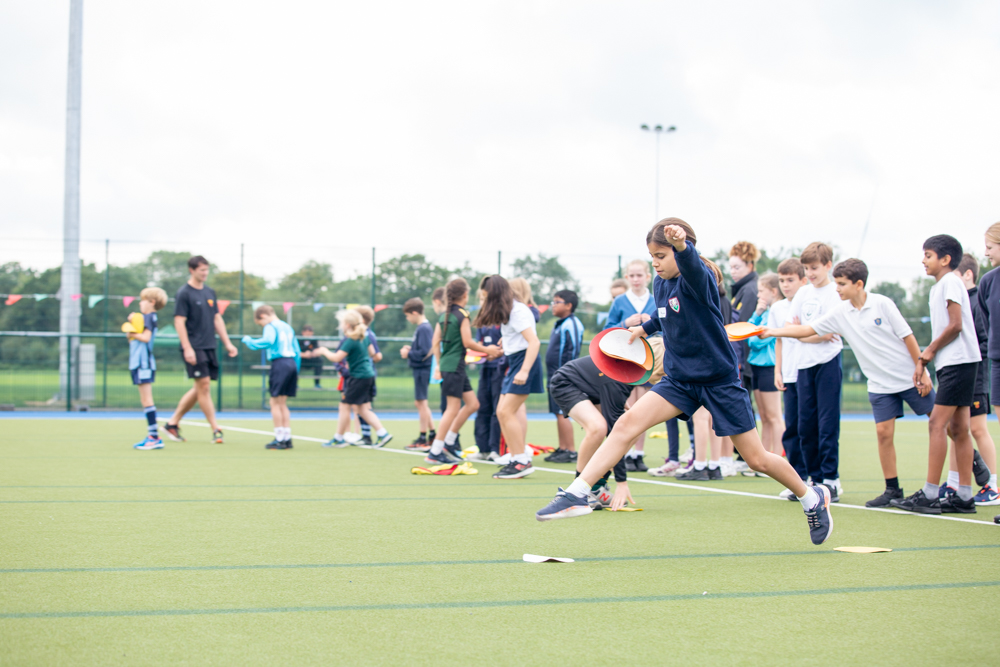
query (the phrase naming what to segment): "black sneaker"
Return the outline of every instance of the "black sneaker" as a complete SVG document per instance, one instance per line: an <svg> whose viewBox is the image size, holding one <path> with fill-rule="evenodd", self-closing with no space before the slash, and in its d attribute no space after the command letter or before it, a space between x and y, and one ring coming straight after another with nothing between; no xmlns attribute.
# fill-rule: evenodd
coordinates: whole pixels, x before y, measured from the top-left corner
<svg viewBox="0 0 1000 667"><path fill-rule="evenodd" d="M412 444L406 448L408 448L411 446L424 446L428 444L426 437L427 436L421 435L411 443Z"/></svg>
<svg viewBox="0 0 1000 667"><path fill-rule="evenodd" d="M986 465L979 451L974 449L974 453L972 470L974 475L975 481L977 486L981 487L986 485L990 478L990 471Z"/></svg>
<svg viewBox="0 0 1000 667"><path fill-rule="evenodd" d="M282 443L283 445L283 449L289 449L293 448L293 443L291 439L288 439Z"/></svg>
<svg viewBox="0 0 1000 667"><path fill-rule="evenodd" d="M357 446L372 446L373 442L370 435L364 435L359 440L354 443Z"/></svg>
<svg viewBox="0 0 1000 667"><path fill-rule="evenodd" d="M836 485L824 485L830 492L830 502L834 503L838 503L840 499Z"/></svg>
<svg viewBox="0 0 1000 667"><path fill-rule="evenodd" d="M169 439L176 442L186 442L186 440L181 434L179 429L179 425L175 425L167 423L164 427L164 431L166 432Z"/></svg>
<svg viewBox="0 0 1000 667"><path fill-rule="evenodd" d="M427 438L427 442L428 444L432 444L436 438L436 431L432 428L428 433Z"/></svg>
<svg viewBox="0 0 1000 667"><path fill-rule="evenodd" d="M644 462L643 455L637 455L633 460L633 464L635 471L640 472L648 472L648 466Z"/></svg>
<svg viewBox="0 0 1000 667"><path fill-rule="evenodd" d="M722 472L721 466L714 469L710 468L707 468L709 481L721 481L725 478Z"/></svg>
<svg viewBox="0 0 1000 667"><path fill-rule="evenodd" d="M709 473L707 468L699 470L693 467L689 471L675 476L675 479L682 481L709 481ZM716 470L721 477L721 468Z"/></svg>
<svg viewBox="0 0 1000 667"><path fill-rule="evenodd" d="M270 442L265 445L265 449L273 450L282 449L282 443L275 438Z"/></svg>
<svg viewBox="0 0 1000 667"><path fill-rule="evenodd" d="M632 457L626 456L625 458L626 472L637 472L635 461Z"/></svg>
<svg viewBox="0 0 1000 667"><path fill-rule="evenodd" d="M815 485L814 490L820 497L818 504L810 510L804 510L809 527L811 539L814 545L819 545L826 541L832 532L833 526L833 520L829 508L831 497L830 488L824 485Z"/></svg>
<svg viewBox="0 0 1000 667"><path fill-rule="evenodd" d="M446 444L445 449L450 455L460 460L464 459L463 453L457 440L454 444L450 445Z"/></svg>
<svg viewBox="0 0 1000 667"><path fill-rule="evenodd" d="M223 444L223 433L221 429L217 429L213 431L212 441L216 444Z"/></svg>
<svg viewBox="0 0 1000 667"><path fill-rule="evenodd" d="M546 457L543 460L550 463L571 463L570 451L563 449L557 449Z"/></svg>
<svg viewBox="0 0 1000 667"><path fill-rule="evenodd" d="M922 489L910 496L903 499L894 499L890 501L890 506L907 511L925 514L941 514L941 503L937 498L931 499L927 498Z"/></svg>
<svg viewBox="0 0 1000 667"><path fill-rule="evenodd" d="M940 501L939 500L940 511L942 514L947 513L973 514L977 512L974 497L964 501L957 494Z"/></svg>
<svg viewBox="0 0 1000 667"><path fill-rule="evenodd" d="M497 472L493 474L493 478L498 479L515 479L524 477L534 472L534 470L531 463L521 463L515 460L511 461Z"/></svg>
<svg viewBox="0 0 1000 667"><path fill-rule="evenodd" d="M444 449L441 453L437 454L430 452L428 452L425 458L425 462L433 463L439 465L451 465L463 463L462 459L457 459Z"/></svg>
<svg viewBox="0 0 1000 667"><path fill-rule="evenodd" d="M895 499L903 500L904 496L902 488L893 488L887 487L881 495L865 503L865 506L875 508L886 507L890 506L891 501Z"/></svg>
<svg viewBox="0 0 1000 667"><path fill-rule="evenodd" d="M567 462L574 463L578 460L578 453L575 451L570 451L569 454L569 461Z"/></svg>

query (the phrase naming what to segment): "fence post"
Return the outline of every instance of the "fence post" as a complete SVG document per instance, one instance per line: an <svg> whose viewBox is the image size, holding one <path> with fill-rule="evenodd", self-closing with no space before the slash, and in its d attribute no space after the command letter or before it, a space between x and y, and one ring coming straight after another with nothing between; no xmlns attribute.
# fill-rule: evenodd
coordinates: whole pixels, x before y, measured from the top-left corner
<svg viewBox="0 0 1000 667"><path fill-rule="evenodd" d="M108 337L107 337L109 325L109 282L110 274L109 251L109 239L106 239L105 257L106 261L105 267L104 286L104 329L105 337L103 343L103 379L102 381L103 407L107 408L107 383L108 361Z"/></svg>
<svg viewBox="0 0 1000 667"><path fill-rule="evenodd" d="M618 279L622 278L622 256L618 254Z"/></svg>
<svg viewBox="0 0 1000 667"><path fill-rule="evenodd" d="M244 244L241 243L240 266L239 297L240 301L239 308L239 322L238 327L240 339L242 339L244 332ZM238 370L238 408L243 409L243 358L242 351L237 360Z"/></svg>
<svg viewBox="0 0 1000 667"><path fill-rule="evenodd" d="M498 250L497 275L501 275L502 257L502 251Z"/></svg>
<svg viewBox="0 0 1000 667"><path fill-rule="evenodd" d="M376 248L373 246L372 251L371 286L371 306L373 310L376 303Z"/></svg>
<svg viewBox="0 0 1000 667"><path fill-rule="evenodd" d="M223 391L223 360L221 339L217 343L218 376L217 385L216 412L221 412L223 409Z"/></svg>
<svg viewBox="0 0 1000 667"><path fill-rule="evenodd" d="M67 372L66 411L70 412L72 408L72 386L73 376L72 371L74 359L72 353L72 337L67 335Z"/></svg>

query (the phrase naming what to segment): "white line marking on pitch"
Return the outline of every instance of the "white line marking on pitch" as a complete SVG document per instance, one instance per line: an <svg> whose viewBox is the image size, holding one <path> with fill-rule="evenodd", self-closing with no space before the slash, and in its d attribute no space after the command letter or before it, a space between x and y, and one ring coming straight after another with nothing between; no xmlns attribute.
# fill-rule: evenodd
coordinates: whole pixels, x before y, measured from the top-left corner
<svg viewBox="0 0 1000 667"><path fill-rule="evenodd" d="M633 482L692 490L697 490L771 500L788 501L777 496L742 491L738 491L694 484L684 484L630 477L628 482ZM844 508L886 513L896 516L909 516L945 520L990 526L995 524L984 521L941 515L929 515L882 508L871 508L863 506L839 503L832 503L831 508ZM383 447L379 448L360 446L360 448L418 456L424 457L424 453ZM224 429L239 432L273 436L273 432L225 425ZM533 466L535 470L561 474L574 474L572 471ZM295 439L321 443L326 443L328 439L296 435ZM185 420L189 425L208 427L208 423L191 420ZM477 461L476 463L495 465L491 462L485 461Z"/></svg>

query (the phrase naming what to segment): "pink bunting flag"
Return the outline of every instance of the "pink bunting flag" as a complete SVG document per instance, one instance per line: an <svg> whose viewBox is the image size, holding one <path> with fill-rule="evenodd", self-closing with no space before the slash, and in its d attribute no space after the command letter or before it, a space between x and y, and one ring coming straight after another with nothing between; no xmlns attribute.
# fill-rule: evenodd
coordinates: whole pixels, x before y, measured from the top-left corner
<svg viewBox="0 0 1000 667"><path fill-rule="evenodd" d="M231 302L230 300L218 300L217 304L218 308L219 315L223 315L226 309Z"/></svg>
<svg viewBox="0 0 1000 667"><path fill-rule="evenodd" d="M548 310L550 306L548 304L544 304L546 305L537 306L540 313L544 313Z"/></svg>
<svg viewBox="0 0 1000 667"><path fill-rule="evenodd" d="M12 305L21 299L23 295L9 294L5 302L5 305Z"/></svg>
<svg viewBox="0 0 1000 667"><path fill-rule="evenodd" d="M376 304L373 311L377 313L388 308L388 304Z"/></svg>
<svg viewBox="0 0 1000 667"><path fill-rule="evenodd" d="M70 296L73 301L78 300L82 297L82 294L74 294Z"/></svg>
<svg viewBox="0 0 1000 667"><path fill-rule="evenodd" d="M285 314L286 314L291 310L294 305L294 302L285 302L281 305L283 305L283 309Z"/></svg>
<svg viewBox="0 0 1000 667"><path fill-rule="evenodd" d="M132 296L126 296L124 297L123 298L123 304L125 308L129 307L131 303L135 300L136 297Z"/></svg>

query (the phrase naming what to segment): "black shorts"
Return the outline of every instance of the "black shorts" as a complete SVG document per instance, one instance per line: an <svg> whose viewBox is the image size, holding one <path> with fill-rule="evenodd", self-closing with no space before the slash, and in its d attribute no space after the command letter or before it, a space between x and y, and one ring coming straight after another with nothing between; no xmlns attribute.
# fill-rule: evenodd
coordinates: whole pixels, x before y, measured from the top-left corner
<svg viewBox="0 0 1000 667"><path fill-rule="evenodd" d="M774 366L765 366L749 365L752 371L750 378L751 389L763 392L774 392L778 391L774 381Z"/></svg>
<svg viewBox="0 0 1000 667"><path fill-rule="evenodd" d="M947 406L971 407L974 401L974 395L978 366L978 362L967 363L947 366L936 370L936 378L938 382L938 386L935 404Z"/></svg>
<svg viewBox="0 0 1000 667"><path fill-rule="evenodd" d="M548 391L550 410L554 406L559 412L552 413L568 415L571 409L581 402L588 401L594 404L600 404L600 397L590 396L571 383L561 373L549 380Z"/></svg>
<svg viewBox="0 0 1000 667"><path fill-rule="evenodd" d="M358 378L351 376L346 379L345 385L345 389L342 396L342 402L349 405L360 405L372 402L375 381L375 377L365 378Z"/></svg>
<svg viewBox="0 0 1000 667"><path fill-rule="evenodd" d="M442 396L449 397L455 397L461 399L464 393L472 391L472 386L464 367L459 370L451 372L442 372L442 382L441 386Z"/></svg>
<svg viewBox="0 0 1000 667"><path fill-rule="evenodd" d="M195 349L196 361L194 365L185 362L188 379L199 379L207 376L212 380L218 380L219 366L215 348L209 349ZM183 360L183 350L181 350L181 355Z"/></svg>
<svg viewBox="0 0 1000 667"><path fill-rule="evenodd" d="M294 358L278 358L270 361L271 367L269 377L269 392L272 397L284 396L287 397L295 397L297 392L297 385L298 373Z"/></svg>
<svg viewBox="0 0 1000 667"><path fill-rule="evenodd" d="M412 369L414 384L414 399L417 401L428 400L428 389L430 378L430 367L422 368Z"/></svg>
<svg viewBox="0 0 1000 667"><path fill-rule="evenodd" d="M976 394L974 397L970 412L970 416L972 417L991 414L990 401L990 394Z"/></svg>

